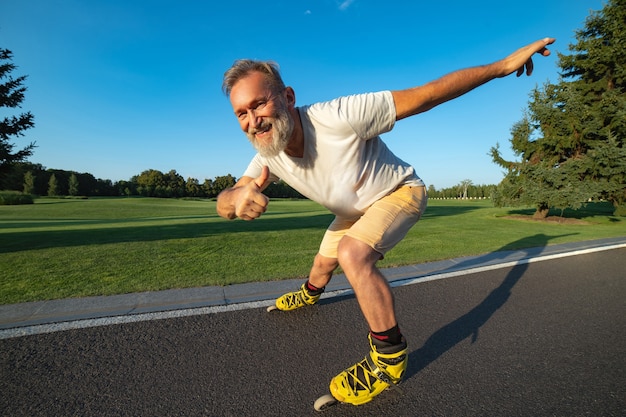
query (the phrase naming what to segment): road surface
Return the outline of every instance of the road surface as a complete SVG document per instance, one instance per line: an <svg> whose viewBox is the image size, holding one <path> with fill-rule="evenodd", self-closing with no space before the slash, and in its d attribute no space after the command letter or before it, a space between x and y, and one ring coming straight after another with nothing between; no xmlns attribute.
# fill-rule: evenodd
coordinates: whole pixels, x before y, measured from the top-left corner
<svg viewBox="0 0 626 417"><path fill-rule="evenodd" d="M326 392L330 377L362 358L367 350L367 329L352 294L325 299L318 305L288 313L267 313L263 307L217 313L68 330L0 340L0 415L9 416L366 416L626 416L626 248L510 266L393 288L401 327L409 343L409 365L401 394L388 390L371 403L358 407L339 405L320 413L313 411L313 401Z"/></svg>

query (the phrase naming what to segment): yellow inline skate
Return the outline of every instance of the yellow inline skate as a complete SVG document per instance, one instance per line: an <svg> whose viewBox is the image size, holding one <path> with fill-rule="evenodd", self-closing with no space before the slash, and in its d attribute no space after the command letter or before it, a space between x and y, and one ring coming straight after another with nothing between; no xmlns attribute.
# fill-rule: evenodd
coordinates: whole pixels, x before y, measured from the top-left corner
<svg viewBox="0 0 626 417"><path fill-rule="evenodd" d="M274 310L289 311L309 305L312 305L318 302L323 291L323 288L316 294L311 294L307 288L307 284L305 282L298 291L286 293L277 299L274 305L268 306L267 311L269 312Z"/></svg>
<svg viewBox="0 0 626 417"><path fill-rule="evenodd" d="M342 372L330 381L330 395L324 395L315 402L314 407L317 411L321 411L339 402L355 405L361 405L370 401L388 387L399 389L397 385L402 379L408 363L407 344L403 337L401 345L393 345L373 339L369 334L370 352L364 359Z"/></svg>

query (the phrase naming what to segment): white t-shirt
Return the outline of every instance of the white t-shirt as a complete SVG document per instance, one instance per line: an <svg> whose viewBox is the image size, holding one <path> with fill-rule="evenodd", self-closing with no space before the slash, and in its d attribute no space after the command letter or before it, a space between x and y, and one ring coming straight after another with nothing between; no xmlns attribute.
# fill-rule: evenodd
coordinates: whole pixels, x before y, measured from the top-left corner
<svg viewBox="0 0 626 417"><path fill-rule="evenodd" d="M415 173L413 167L395 156L387 147L379 135L390 131L395 123L396 113L391 91L354 95L298 108L302 122L304 137L304 154L302 158L293 158L284 153L272 158L264 158L257 153L243 175L254 178L259 177L263 165L268 165L272 181L282 179L301 194L327 208L337 216L350 219L360 217L369 206L401 185L424 186L423 182Z"/></svg>

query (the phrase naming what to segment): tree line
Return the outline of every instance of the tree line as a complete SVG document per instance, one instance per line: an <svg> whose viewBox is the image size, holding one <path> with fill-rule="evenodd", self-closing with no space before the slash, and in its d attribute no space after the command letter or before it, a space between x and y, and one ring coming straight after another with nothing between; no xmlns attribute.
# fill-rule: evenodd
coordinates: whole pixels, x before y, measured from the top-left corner
<svg viewBox="0 0 626 417"><path fill-rule="evenodd" d="M215 198L221 191L234 185L237 180L230 174L209 179L205 179L202 183L196 178L185 178L172 169L166 173L153 169L148 169L128 180L123 180L114 182L107 179L98 179L89 173L81 173L56 169L47 169L40 164L34 164L27 162L13 164L13 168L5 180L4 188L38 196L82 196L86 197L109 196L136 196L166 198ZM300 194L282 181L270 185L266 191L269 196L275 198L303 198Z"/></svg>
<svg viewBox="0 0 626 417"><path fill-rule="evenodd" d="M47 169L41 165L28 162L13 163L11 169L3 178L3 189L17 191L37 196L73 196L77 197L134 196L169 198L215 198L221 191L234 185L237 180L230 174L209 179L205 179L202 183L196 178L185 178L172 169L166 173L153 169L146 170L128 180L116 181L95 178L92 174L55 169ZM265 192L270 198L304 198L301 194L282 181L270 185Z"/></svg>
<svg viewBox="0 0 626 417"><path fill-rule="evenodd" d="M445 199L490 199L498 185L485 185L487 184L476 185L470 180L465 179L455 186L437 189L431 184L428 188L428 198Z"/></svg>
<svg viewBox="0 0 626 417"><path fill-rule="evenodd" d="M55 169L47 169L41 165L28 162L15 163L4 181L4 189L18 191L36 196L72 196L76 197L135 196L166 198L215 198L221 191L234 185L237 179L230 174L205 180L201 183L198 179L190 177L186 179L173 169L166 173L153 169L146 170L130 179L115 182L96 178L91 174ZM431 184L428 188L429 198L461 199L468 198L490 198L497 185L474 185L471 180L464 180L452 187L437 189ZM269 185L264 193L271 198L286 198L298 199L306 198L282 180Z"/></svg>

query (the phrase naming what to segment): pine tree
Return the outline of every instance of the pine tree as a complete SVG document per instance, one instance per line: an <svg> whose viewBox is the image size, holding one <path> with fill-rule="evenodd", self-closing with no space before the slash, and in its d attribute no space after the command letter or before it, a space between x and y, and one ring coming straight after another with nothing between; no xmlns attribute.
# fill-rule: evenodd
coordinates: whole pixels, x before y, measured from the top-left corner
<svg viewBox="0 0 626 417"><path fill-rule="evenodd" d="M612 0L607 3L603 10L593 13L587 18L585 28L576 32L576 43L569 46L570 55L559 54L560 80L557 84L548 84L534 90L527 111L522 120L513 126L511 142L514 151L522 160L518 162L505 161L501 156L497 145L491 151L493 161L509 170L494 194L494 202L499 205L533 205L537 207L536 217L546 217L549 208L578 208L588 200L606 199L614 204L615 214L626 215L626 150L623 145L626 140L626 0Z"/></svg>
<svg viewBox="0 0 626 417"><path fill-rule="evenodd" d="M58 183L55 175L53 174L52 174L49 180L48 185L48 196L56 196L59 194L58 187Z"/></svg>
<svg viewBox="0 0 626 417"><path fill-rule="evenodd" d="M72 173L69 179L68 186L68 192L70 196L77 196L79 193L79 182L76 175Z"/></svg>
<svg viewBox="0 0 626 417"><path fill-rule="evenodd" d="M35 181L36 177L33 175L32 171L27 171L24 175L24 183L23 192L26 194L34 194L35 192Z"/></svg>
<svg viewBox="0 0 626 417"><path fill-rule="evenodd" d="M0 120L0 180L2 180L14 162L24 161L27 157L31 156L35 147L35 143L31 143L19 151L14 151L15 144L11 143L11 139L14 137L24 136L23 131L33 127L34 125L34 117L29 111L15 116L7 116ZM18 108L24 99L24 95L26 88L23 84L27 76L20 76L14 79L10 74L16 67L12 62L12 52L6 49L0 48L0 108Z"/></svg>

